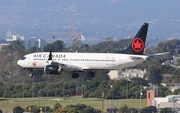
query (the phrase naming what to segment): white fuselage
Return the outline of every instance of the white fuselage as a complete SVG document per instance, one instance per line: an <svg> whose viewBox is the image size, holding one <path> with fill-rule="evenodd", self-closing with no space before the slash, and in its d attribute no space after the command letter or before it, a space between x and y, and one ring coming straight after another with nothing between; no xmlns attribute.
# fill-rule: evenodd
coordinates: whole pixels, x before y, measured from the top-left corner
<svg viewBox="0 0 180 113"><path fill-rule="evenodd" d="M148 57L149 56L142 55L138 55L122 54L116 53L118 54L112 53L73 53L57 52L53 52L52 55L52 61L58 62L59 64L63 64L75 66L80 67L84 70L118 70L126 67L133 66L141 62L145 61ZM40 69L44 69L45 66L50 64L49 63L48 60L49 56L49 52L41 52L37 53L33 53L26 55L21 59L18 62L19 65L24 68Z"/></svg>

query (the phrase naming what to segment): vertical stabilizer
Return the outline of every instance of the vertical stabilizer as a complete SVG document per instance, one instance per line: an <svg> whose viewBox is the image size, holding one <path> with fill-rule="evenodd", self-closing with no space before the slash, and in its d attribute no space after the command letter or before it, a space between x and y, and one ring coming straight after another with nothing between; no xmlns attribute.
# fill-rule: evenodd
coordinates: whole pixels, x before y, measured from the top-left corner
<svg viewBox="0 0 180 113"><path fill-rule="evenodd" d="M119 52L120 53L126 54L130 54L143 55L145 46L146 39L148 28L148 23L144 23L139 30L135 36L132 40L129 45L126 49Z"/></svg>

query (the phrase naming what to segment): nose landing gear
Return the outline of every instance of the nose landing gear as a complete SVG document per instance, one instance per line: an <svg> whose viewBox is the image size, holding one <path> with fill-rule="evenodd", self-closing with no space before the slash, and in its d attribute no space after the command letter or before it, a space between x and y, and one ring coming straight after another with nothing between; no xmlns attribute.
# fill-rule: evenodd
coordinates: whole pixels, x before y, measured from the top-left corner
<svg viewBox="0 0 180 113"><path fill-rule="evenodd" d="M25 70L30 72L30 77L34 76L33 71L33 69L24 68Z"/></svg>

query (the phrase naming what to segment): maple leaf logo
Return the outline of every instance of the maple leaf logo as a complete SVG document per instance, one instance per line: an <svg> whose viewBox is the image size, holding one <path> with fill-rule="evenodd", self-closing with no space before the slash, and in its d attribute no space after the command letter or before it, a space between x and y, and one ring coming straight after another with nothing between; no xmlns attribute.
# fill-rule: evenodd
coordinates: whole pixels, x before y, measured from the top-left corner
<svg viewBox="0 0 180 113"><path fill-rule="evenodd" d="M36 62L33 62L32 65L35 66L36 66Z"/></svg>
<svg viewBox="0 0 180 113"><path fill-rule="evenodd" d="M144 48L144 43L141 38L135 38L132 42L132 49L136 52L141 52Z"/></svg>

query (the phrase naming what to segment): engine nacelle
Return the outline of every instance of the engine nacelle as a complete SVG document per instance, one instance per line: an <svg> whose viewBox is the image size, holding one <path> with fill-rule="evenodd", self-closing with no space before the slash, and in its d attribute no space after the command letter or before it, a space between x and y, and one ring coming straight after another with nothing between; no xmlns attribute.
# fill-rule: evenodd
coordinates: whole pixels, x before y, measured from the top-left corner
<svg viewBox="0 0 180 113"><path fill-rule="evenodd" d="M44 73L47 74L61 74L62 72L62 70L60 66L48 65L46 65L44 69Z"/></svg>

